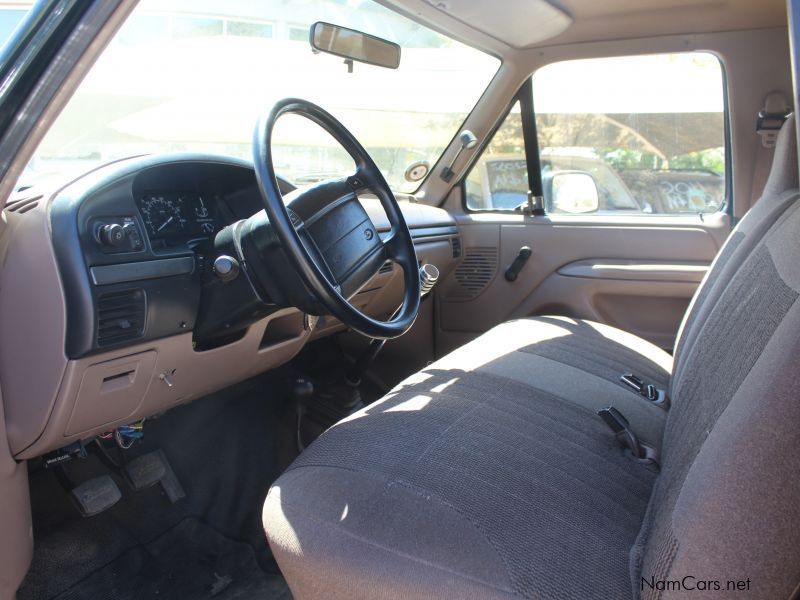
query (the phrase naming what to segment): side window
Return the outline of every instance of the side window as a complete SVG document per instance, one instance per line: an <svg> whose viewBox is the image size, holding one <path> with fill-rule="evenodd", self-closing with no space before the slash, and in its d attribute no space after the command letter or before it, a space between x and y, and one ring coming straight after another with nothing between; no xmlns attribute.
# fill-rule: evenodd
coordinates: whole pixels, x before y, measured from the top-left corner
<svg viewBox="0 0 800 600"><path fill-rule="evenodd" d="M517 101L483 153L477 163L470 172L465 183L466 188L467 206L474 210L488 209L493 210L512 210L526 202L528 186L527 170L520 105Z"/></svg>
<svg viewBox="0 0 800 600"><path fill-rule="evenodd" d="M683 53L568 61L547 65L534 74L532 81L545 206L548 213L613 215L618 214L673 215L718 212L725 203L724 83L720 61L708 53ZM498 182L491 174L499 169L499 154L490 152L508 126L513 111L467 179L468 208L501 210L512 208ZM527 185L524 163L521 168L524 202Z"/></svg>

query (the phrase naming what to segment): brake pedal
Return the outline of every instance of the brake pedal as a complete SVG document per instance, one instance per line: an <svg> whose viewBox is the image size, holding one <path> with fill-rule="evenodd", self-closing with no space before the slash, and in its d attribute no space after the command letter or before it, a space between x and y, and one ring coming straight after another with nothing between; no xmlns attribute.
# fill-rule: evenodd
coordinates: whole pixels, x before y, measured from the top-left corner
<svg viewBox="0 0 800 600"><path fill-rule="evenodd" d="M110 475L103 475L86 481L78 485L69 492L82 516L89 517L96 515L110 508L118 502L122 496L120 489Z"/></svg>
<svg viewBox="0 0 800 600"><path fill-rule="evenodd" d="M150 487L160 482L164 477L166 473L166 469L158 451L155 451L138 457L128 462L124 468L124 473L125 477L133 489L137 491Z"/></svg>

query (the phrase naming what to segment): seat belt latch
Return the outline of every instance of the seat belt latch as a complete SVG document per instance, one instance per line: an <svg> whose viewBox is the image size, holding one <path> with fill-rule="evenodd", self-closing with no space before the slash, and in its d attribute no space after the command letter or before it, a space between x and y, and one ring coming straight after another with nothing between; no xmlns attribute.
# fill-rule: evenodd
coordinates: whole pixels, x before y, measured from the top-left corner
<svg viewBox="0 0 800 600"><path fill-rule="evenodd" d="M660 394L658 388L651 384L647 384L640 378L630 373L624 374L620 377L620 381L621 381L636 392L651 401L656 402L660 401Z"/></svg>
<svg viewBox="0 0 800 600"><path fill-rule="evenodd" d="M613 432L615 437L623 448L628 449L633 457L640 461L645 461L659 468L658 454L658 450L642 443L636 435L631 429L628 421L615 407L609 406L598 411L598 414Z"/></svg>
<svg viewBox="0 0 800 600"><path fill-rule="evenodd" d="M630 428L629 422L615 407L609 406L598 411L598 414L606 424L612 431L614 435L623 447L629 449L634 457L638 459L643 459L647 457L636 435Z"/></svg>

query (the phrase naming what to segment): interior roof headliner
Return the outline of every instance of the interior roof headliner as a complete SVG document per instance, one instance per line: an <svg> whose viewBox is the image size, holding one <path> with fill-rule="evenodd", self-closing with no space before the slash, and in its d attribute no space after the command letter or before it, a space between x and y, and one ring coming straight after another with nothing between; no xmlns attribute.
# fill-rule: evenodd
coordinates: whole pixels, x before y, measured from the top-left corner
<svg viewBox="0 0 800 600"><path fill-rule="evenodd" d="M784 0L683 0L602 0L548 0L552 4L564 10L573 17L574 23L563 33L545 41L539 42L536 46L673 34L713 32L785 26L787 19L786 4ZM509 0L510 5L527 0Z"/></svg>
<svg viewBox="0 0 800 600"><path fill-rule="evenodd" d="M501 54L508 51L556 45L670 35L704 33L779 27L787 25L785 0L543 0L570 16L573 22L563 33L543 39L533 31L530 44L513 44L496 30L498 13L505 15L512 29L523 5L529 7L533 0L387 0L378 0L451 33L468 43ZM496 31L487 31L486 24L491 21ZM478 18L482 11L487 14L485 22Z"/></svg>

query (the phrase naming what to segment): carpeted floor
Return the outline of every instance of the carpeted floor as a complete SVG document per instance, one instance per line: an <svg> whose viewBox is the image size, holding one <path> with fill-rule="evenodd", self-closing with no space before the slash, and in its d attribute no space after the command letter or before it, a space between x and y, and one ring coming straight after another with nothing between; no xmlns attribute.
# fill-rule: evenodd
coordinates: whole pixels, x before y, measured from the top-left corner
<svg viewBox="0 0 800 600"><path fill-rule="evenodd" d="M51 597L58 600L69 600L86 598L124 600L147 598L180 599L184 598L230 600L263 598L280 599L291 597L280 575L265 573L257 564L253 547L227 538L196 519L188 518L148 544L134 546L65 590Z"/></svg>
<svg viewBox="0 0 800 600"><path fill-rule="evenodd" d="M269 486L291 458L285 425L288 396L287 374L279 370L169 412L145 423L145 438L130 451L130 458L161 448L186 492L186 498L172 505L159 485L136 492L114 475L124 497L114 507L94 517L82 519L52 472L33 466L30 474L35 546L32 566L18 596L20 600L137 599L141 598L188 599L283 599L291 596L271 556L261 526L261 508ZM69 476L78 482L107 472L96 456L67 464Z"/></svg>

